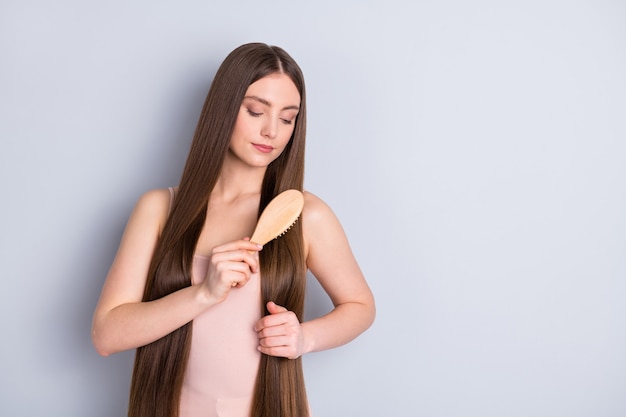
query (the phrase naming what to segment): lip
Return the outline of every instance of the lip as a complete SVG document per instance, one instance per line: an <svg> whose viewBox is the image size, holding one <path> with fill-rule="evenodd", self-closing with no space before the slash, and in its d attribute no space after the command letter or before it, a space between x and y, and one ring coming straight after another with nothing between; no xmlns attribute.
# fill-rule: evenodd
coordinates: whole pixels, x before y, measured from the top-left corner
<svg viewBox="0 0 626 417"><path fill-rule="evenodd" d="M272 146L261 144L255 143L251 144L259 151L263 153L270 153L274 149Z"/></svg>

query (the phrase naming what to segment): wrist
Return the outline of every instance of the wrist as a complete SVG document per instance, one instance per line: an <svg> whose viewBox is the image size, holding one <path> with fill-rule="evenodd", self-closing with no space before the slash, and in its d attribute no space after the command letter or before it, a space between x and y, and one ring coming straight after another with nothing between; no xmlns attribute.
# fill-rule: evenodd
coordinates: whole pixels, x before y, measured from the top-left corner
<svg viewBox="0 0 626 417"><path fill-rule="evenodd" d="M207 307L215 304L215 300L214 300L206 286L201 284L197 284L192 286L195 290L195 299L197 303L204 307Z"/></svg>
<svg viewBox="0 0 626 417"><path fill-rule="evenodd" d="M300 324L301 328L302 340L302 354L310 353L315 351L315 346L314 339L309 322L304 322Z"/></svg>

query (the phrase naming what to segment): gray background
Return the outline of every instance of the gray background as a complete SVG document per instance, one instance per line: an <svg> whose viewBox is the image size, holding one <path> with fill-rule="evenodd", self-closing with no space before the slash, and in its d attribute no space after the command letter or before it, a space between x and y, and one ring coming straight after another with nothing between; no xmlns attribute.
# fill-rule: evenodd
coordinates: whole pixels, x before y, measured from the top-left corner
<svg viewBox="0 0 626 417"><path fill-rule="evenodd" d="M0 369L0 416L122 416L125 412L133 352L100 358L90 344L91 315L130 210L143 191L177 183L202 103L217 66L231 49L248 41L261 41L285 47L303 67L308 85L309 122L306 187L328 201L340 218L377 299L378 319L369 331L349 346L305 357L307 384L315 417L330 416L626 416L626 30L625 1L357 1L309 2L107 1L1 1L0 6L0 165L1 179L0 254L2 267ZM330 304L313 282L306 315L322 314Z"/></svg>

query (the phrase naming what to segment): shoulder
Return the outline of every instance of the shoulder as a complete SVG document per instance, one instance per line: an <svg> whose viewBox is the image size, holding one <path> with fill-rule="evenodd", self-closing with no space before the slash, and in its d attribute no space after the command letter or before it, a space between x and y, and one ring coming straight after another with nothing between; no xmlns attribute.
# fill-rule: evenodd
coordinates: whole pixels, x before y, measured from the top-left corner
<svg viewBox="0 0 626 417"><path fill-rule="evenodd" d="M149 223L157 227L161 231L169 214L171 201L171 194L170 189L165 188L163 189L156 189L150 190L141 195L137 202L133 211L132 218L136 221L143 223Z"/></svg>
<svg viewBox="0 0 626 417"><path fill-rule="evenodd" d="M302 223L305 251L306 255L310 254L311 248L321 245L325 245L330 241L338 238L343 240L344 234L343 229L337 217L329 205L319 197L311 192L304 191L304 206L302 214Z"/></svg>
<svg viewBox="0 0 626 417"><path fill-rule="evenodd" d="M326 219L336 217L328 204L316 195L308 191L304 191L304 198L303 219L306 223L313 224L318 222L322 222Z"/></svg>
<svg viewBox="0 0 626 417"><path fill-rule="evenodd" d="M141 195L138 200L136 206L141 209L146 211L157 212L169 211L171 197L170 190L166 188L162 189L156 189L150 190Z"/></svg>

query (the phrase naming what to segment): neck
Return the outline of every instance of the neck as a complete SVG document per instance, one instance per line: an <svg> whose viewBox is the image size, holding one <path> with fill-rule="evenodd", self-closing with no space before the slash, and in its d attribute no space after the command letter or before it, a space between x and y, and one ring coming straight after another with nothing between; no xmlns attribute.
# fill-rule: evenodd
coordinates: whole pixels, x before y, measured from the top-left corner
<svg viewBox="0 0 626 417"><path fill-rule="evenodd" d="M211 199L215 201L232 201L244 195L256 194L260 194L266 167L251 167L228 158L224 162L220 175L211 194Z"/></svg>

